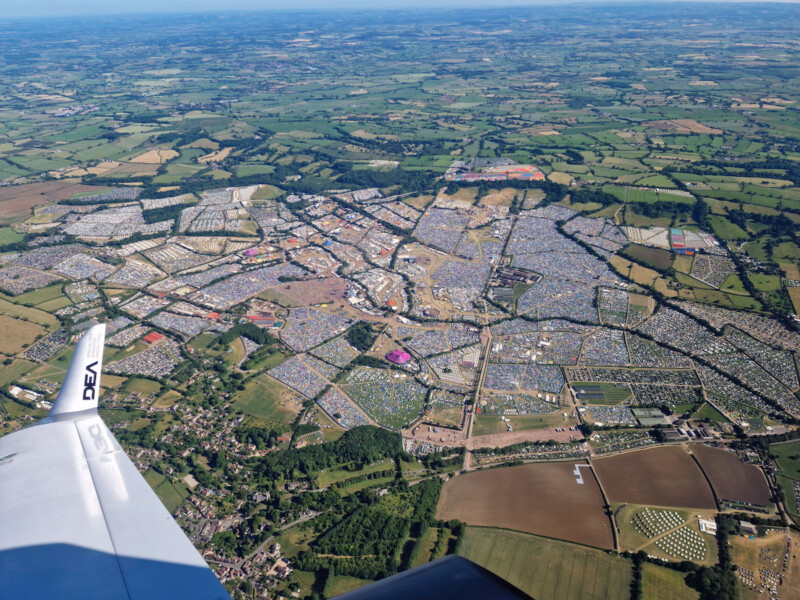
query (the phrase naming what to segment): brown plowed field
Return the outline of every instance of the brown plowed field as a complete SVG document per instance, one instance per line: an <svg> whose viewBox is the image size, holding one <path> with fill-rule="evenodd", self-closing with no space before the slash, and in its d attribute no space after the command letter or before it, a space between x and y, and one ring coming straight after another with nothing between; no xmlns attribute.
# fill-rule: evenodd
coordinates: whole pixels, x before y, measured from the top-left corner
<svg viewBox="0 0 800 600"><path fill-rule="evenodd" d="M760 468L744 463L734 454L725 450L702 445L693 445L690 449L710 481L718 498L722 499L761 505L765 506L771 504L771 494L765 477Z"/></svg>
<svg viewBox="0 0 800 600"><path fill-rule="evenodd" d="M613 538L609 520L604 511L604 503L598 484L587 464L579 468L584 484L578 484L574 473L575 463L535 463L519 466L474 472L453 478L444 485L436 516L444 520L457 519L471 525L500 527L572 541L602 548L613 548Z"/></svg>
<svg viewBox="0 0 800 600"><path fill-rule="evenodd" d="M592 464L609 501L659 506L714 509L716 505L711 489L701 470L683 446L666 446L641 450L592 460Z"/></svg>
<svg viewBox="0 0 800 600"><path fill-rule="evenodd" d="M36 183L4 187L0 191L0 210L3 222L11 222L15 220L23 220L29 216L32 207L57 201L68 198L73 194L78 193L105 189L80 184L75 178L66 180Z"/></svg>

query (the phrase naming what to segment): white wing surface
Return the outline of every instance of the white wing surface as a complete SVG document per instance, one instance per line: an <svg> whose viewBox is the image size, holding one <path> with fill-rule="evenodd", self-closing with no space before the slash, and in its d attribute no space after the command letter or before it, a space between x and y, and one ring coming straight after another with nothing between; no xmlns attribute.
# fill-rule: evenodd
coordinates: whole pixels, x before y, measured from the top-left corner
<svg viewBox="0 0 800 600"><path fill-rule="evenodd" d="M97 325L88 330L79 342L60 393L48 417L39 424L0 438L0 599L42 599L55 598L155 600L219 600L231 598L116 441L97 413L105 325Z"/></svg>

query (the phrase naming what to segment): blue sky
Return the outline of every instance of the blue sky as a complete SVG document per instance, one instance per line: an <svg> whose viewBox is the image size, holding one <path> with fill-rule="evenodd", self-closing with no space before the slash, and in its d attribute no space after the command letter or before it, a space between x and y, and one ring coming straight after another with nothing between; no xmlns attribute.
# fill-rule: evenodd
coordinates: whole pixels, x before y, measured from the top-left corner
<svg viewBox="0 0 800 600"><path fill-rule="evenodd" d="M391 9L440 7L445 8L467 7L486 8L501 6L545 4L563 4L565 0L384 0L377 3L372 0L101 0L0 0L0 18L43 16L99 15L141 13L186 13L218 11L289 9ZM632 0L566 0L576 2L602 2L637 1ZM794 2L800 0L776 0Z"/></svg>
<svg viewBox="0 0 800 600"><path fill-rule="evenodd" d="M72 15L124 13L144 13L197 12L231 10L243 10L349 8L359 9L376 7L374 0L272 0L75 0L0 0L0 17L37 16L67 16ZM449 7L467 6L480 7L533 4L537 0L385 0L377 4L381 8L428 7L434 6Z"/></svg>
<svg viewBox="0 0 800 600"><path fill-rule="evenodd" d="M486 7L520 5L564 3L558 0L384 0L377 3L373 0L169 0L0 0L0 19L4 18L26 16L62 16L96 14L101 15L135 13L186 13L229 10L310 9L323 9L346 8L357 9L373 8L391 9L440 7L445 8L468 7Z"/></svg>

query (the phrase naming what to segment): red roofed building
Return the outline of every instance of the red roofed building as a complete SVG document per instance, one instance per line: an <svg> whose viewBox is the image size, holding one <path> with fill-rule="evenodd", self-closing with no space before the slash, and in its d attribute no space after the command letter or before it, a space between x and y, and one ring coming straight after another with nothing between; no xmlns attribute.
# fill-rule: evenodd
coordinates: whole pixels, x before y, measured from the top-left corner
<svg viewBox="0 0 800 600"><path fill-rule="evenodd" d="M211 319L213 319L212 320L217 318L220 316L218 312L210 312L204 316L206 317L204 318Z"/></svg>
<svg viewBox="0 0 800 600"><path fill-rule="evenodd" d="M400 365L404 364L411 359L411 355L403 350L397 349L386 355L386 359L390 362Z"/></svg>
<svg viewBox="0 0 800 600"><path fill-rule="evenodd" d="M164 337L162 334L155 332L151 332L151 333L145 336L144 336L143 340L148 343L152 344L160 340Z"/></svg>

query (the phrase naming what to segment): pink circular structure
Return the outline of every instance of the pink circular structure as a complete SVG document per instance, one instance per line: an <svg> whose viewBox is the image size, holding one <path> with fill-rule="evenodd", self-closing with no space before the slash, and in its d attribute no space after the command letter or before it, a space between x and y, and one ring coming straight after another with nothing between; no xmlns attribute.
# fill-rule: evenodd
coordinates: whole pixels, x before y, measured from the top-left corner
<svg viewBox="0 0 800 600"><path fill-rule="evenodd" d="M244 256L250 257L255 256L259 254L259 249L257 248L251 248L244 251Z"/></svg>
<svg viewBox="0 0 800 600"><path fill-rule="evenodd" d="M403 350L397 349L386 355L386 359L391 362L395 364L402 365L411 360L411 355Z"/></svg>

